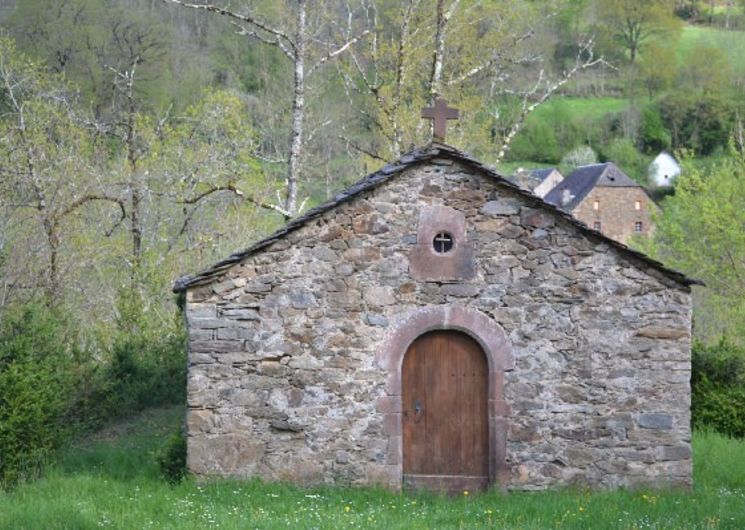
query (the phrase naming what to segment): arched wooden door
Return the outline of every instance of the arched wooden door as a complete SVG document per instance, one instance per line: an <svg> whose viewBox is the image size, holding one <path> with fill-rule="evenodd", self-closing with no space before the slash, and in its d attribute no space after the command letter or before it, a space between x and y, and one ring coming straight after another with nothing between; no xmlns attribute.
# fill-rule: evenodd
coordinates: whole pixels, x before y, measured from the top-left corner
<svg viewBox="0 0 745 530"><path fill-rule="evenodd" d="M420 336L409 347L403 360L402 375L403 469L405 488L455 491L486 489L489 484L488 373L486 356L478 343L466 334L454 331L433 331Z"/></svg>

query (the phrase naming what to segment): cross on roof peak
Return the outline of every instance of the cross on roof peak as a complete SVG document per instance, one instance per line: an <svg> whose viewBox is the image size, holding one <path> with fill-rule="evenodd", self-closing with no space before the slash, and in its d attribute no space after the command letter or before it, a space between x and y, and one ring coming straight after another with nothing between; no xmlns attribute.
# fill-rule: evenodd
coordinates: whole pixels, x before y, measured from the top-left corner
<svg viewBox="0 0 745 530"><path fill-rule="evenodd" d="M434 102L434 106L423 108L420 117L433 120L433 134L434 140L445 141L447 126L447 120L453 120L458 119L460 113L458 109L448 107L447 102L444 98L437 97Z"/></svg>

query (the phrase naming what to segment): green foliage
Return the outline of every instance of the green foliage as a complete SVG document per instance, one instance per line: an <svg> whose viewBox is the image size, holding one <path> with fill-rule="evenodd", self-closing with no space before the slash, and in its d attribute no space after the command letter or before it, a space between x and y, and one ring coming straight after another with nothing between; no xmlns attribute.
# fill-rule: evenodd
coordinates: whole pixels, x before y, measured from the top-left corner
<svg viewBox="0 0 745 530"><path fill-rule="evenodd" d="M13 486L19 481L37 476L58 447L73 434L92 429L147 407L184 402L186 361L183 331L176 327L155 333L154 327L140 324L140 332L135 334L122 331L114 340L108 352L99 352L94 356L77 349L70 331L74 326L61 317L58 310L37 304L30 304L7 310L0 322L0 488Z"/></svg>
<svg viewBox="0 0 745 530"><path fill-rule="evenodd" d="M713 341L724 335L740 345L745 340L745 267L745 160L740 154L734 152L704 170L684 160L684 173L677 180L675 194L665 200L652 243L646 250L673 267L704 281L707 287L694 290L694 315L696 335L703 340Z"/></svg>
<svg viewBox="0 0 745 530"><path fill-rule="evenodd" d="M692 352L692 422L695 428L709 428L726 435L745 438L745 349L739 348L722 338L716 345L707 347L701 343L695 343Z"/></svg>
<svg viewBox="0 0 745 530"><path fill-rule="evenodd" d="M74 355L69 346L69 341L64 332L64 321L56 311L36 304L10 309L4 314L0 323L0 489L13 486L17 481L37 476L53 451L65 441L69 433L66 422L72 391L72 374L68 366Z"/></svg>
<svg viewBox="0 0 745 530"><path fill-rule="evenodd" d="M145 408L185 402L186 382L186 354L185 335L179 314L172 322L161 322L157 315L145 309L143 299L136 290L122 290L119 299L117 328L101 361L86 366L86 381L81 383L77 396L76 407L81 428L88 430L116 419L129 416Z"/></svg>
<svg viewBox="0 0 745 530"><path fill-rule="evenodd" d="M510 152L510 157L518 159L527 159L539 162L553 163L558 162L560 156L560 148L553 128L550 124L543 122L528 125L513 141Z"/></svg>
<svg viewBox="0 0 745 530"><path fill-rule="evenodd" d="M649 42L660 40L671 42L677 41L682 24L680 20L673 16L673 0L597 0L596 5L598 24L602 33L613 37L614 44L620 48L630 64L634 64Z"/></svg>
<svg viewBox="0 0 745 530"><path fill-rule="evenodd" d="M516 137L509 152L509 160L527 160L555 164L560 161L562 154L582 145L588 145L594 147L604 145L613 138L624 134L626 115L630 111L627 101L614 98L558 98L539 107L528 119L524 128Z"/></svg>
<svg viewBox="0 0 745 530"><path fill-rule="evenodd" d="M659 111L657 107L653 105L649 105L642 110L641 121L638 135L639 137L639 143L645 153L649 154L658 153L659 151L671 148L671 139L670 134L664 125Z"/></svg>
<svg viewBox="0 0 745 530"><path fill-rule="evenodd" d="M711 94L697 95L686 92L675 92L661 99L659 103L660 116L670 132L673 148L677 149L684 148L693 150L696 154L705 155L711 155L716 149L726 147L731 132L739 104L720 95Z"/></svg>
<svg viewBox="0 0 745 530"><path fill-rule="evenodd" d="M129 415L146 407L185 402L186 371L185 348L183 336L173 334L160 340L138 336L118 339L112 346L109 363L97 372L98 384L88 399L90 416L86 419L94 425Z"/></svg>
<svg viewBox="0 0 745 530"><path fill-rule="evenodd" d="M625 138L615 138L602 148L601 155L603 160L613 162L619 166L623 171L638 182L642 182L646 174L649 159L641 154L639 152L631 139Z"/></svg>
<svg viewBox="0 0 745 530"><path fill-rule="evenodd" d="M175 433L168 438L157 459L160 471L165 480L172 484L176 484L182 481L187 473L186 463L187 449L186 437L181 427Z"/></svg>
<svg viewBox="0 0 745 530"><path fill-rule="evenodd" d="M683 30L677 51L678 59L678 68L683 69L689 61L694 51L705 47L716 48L724 54L731 68L732 75L727 84L733 84L741 89L745 80L745 31L733 31L697 25L688 25Z"/></svg>
<svg viewBox="0 0 745 530"><path fill-rule="evenodd" d="M669 89L672 85L677 73L675 53L675 49L670 42L665 41L663 42L654 42L649 45L640 58L638 65L640 80L646 87L650 98L661 91Z"/></svg>
<svg viewBox="0 0 745 530"><path fill-rule="evenodd" d="M565 172L572 172L576 167L597 163L598 161L597 155L593 149L589 146L578 146L571 150L562 157L560 164L562 168Z"/></svg>
<svg viewBox="0 0 745 530"><path fill-rule="evenodd" d="M689 53L685 63L682 68L681 75L682 84L686 85L691 89L705 93L722 93L728 86L732 77L732 68L729 59L723 50L711 44L697 44Z"/></svg>

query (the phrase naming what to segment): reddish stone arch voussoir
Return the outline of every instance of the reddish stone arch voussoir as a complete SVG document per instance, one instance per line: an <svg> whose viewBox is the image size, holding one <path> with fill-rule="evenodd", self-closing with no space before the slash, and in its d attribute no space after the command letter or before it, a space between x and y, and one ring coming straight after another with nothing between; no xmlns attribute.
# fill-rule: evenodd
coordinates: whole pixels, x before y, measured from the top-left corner
<svg viewBox="0 0 745 530"><path fill-rule="evenodd" d="M386 386L384 395L378 399L377 410L383 414L384 433L388 436L388 464L399 468L398 476L402 477L403 448L402 431L402 386L401 371L404 357L411 343L424 333L436 330L451 330L460 331L470 336L480 344L487 358L489 373L489 472L491 485L505 488L509 479L509 470L506 464L506 453L509 407L504 399L504 372L514 369L514 360L509 342L503 328L492 319L478 310L464 306L454 305L424 307L405 313L392 320L381 349L376 354L376 363L386 374Z"/></svg>

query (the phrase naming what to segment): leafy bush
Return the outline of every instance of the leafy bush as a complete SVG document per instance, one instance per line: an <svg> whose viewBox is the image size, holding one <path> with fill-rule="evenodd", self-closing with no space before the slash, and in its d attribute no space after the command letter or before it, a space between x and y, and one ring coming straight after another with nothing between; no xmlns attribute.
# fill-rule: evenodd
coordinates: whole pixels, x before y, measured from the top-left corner
<svg viewBox="0 0 745 530"><path fill-rule="evenodd" d="M707 347L699 343L694 344L692 358L692 421L695 428L709 428L730 436L745 437L745 350L740 349L723 339L716 345Z"/></svg>
<svg viewBox="0 0 745 530"><path fill-rule="evenodd" d="M560 165L570 171L580 166L598 163L597 155L591 147L587 146L578 146L573 149L564 155L561 160Z"/></svg>
<svg viewBox="0 0 745 530"><path fill-rule="evenodd" d="M168 439L161 451L158 457L158 465L163 478L168 482L172 484L176 484L182 480L186 475L187 471L186 466L187 447L186 438L181 428Z"/></svg>
<svg viewBox="0 0 745 530"><path fill-rule="evenodd" d="M39 474L44 463L55 449L65 441L70 433L66 421L72 390L73 374L69 366L74 354L73 348L66 346L69 338L64 336L64 324L58 313L40 305L31 304L26 306L9 310L0 321L0 488L7 488L19 481Z"/></svg>
<svg viewBox="0 0 745 530"><path fill-rule="evenodd" d="M676 149L683 148L693 149L697 154L709 155L718 148L723 148L727 146L737 108L737 103L723 97L711 94L701 95L677 92L668 96L659 102L659 110L662 121L670 132L672 147Z"/></svg>
<svg viewBox="0 0 745 530"><path fill-rule="evenodd" d="M185 337L180 313L173 322L164 322L157 316L149 314L141 296L134 290L126 290L120 293L117 307L119 316L116 330L102 362L95 365L89 373L90 382L81 408L86 411L85 422L88 428L97 426L108 421L130 415L147 407L185 402L186 382L186 356Z"/></svg>
<svg viewBox="0 0 745 530"><path fill-rule="evenodd" d="M632 140L625 138L617 138L612 140L609 144L603 147L601 154L603 160L612 162L619 166L624 172L633 178L638 182L643 182L646 175L647 169L649 162L648 158L638 152Z"/></svg>
<svg viewBox="0 0 745 530"><path fill-rule="evenodd" d="M184 332L176 323L169 329L121 327L110 345L96 351L86 352L77 348L75 337L69 333L75 326L61 317L61 311L41 304L28 304L7 311L0 321L0 488L7 488L24 479L38 475L46 462L60 445L73 434L92 429L150 406L185 402L186 366Z"/></svg>
<svg viewBox="0 0 745 530"><path fill-rule="evenodd" d="M639 142L643 151L648 154L652 153L656 153L662 150L670 149L671 143L671 139L669 131L664 126L659 110L653 106L648 106L642 111L641 122L639 130Z"/></svg>
<svg viewBox="0 0 745 530"><path fill-rule="evenodd" d="M558 142L553 129L547 122L537 122L535 123L529 123L513 141L510 151L510 158L514 160L528 160L536 162L551 163L556 163L560 157L560 151Z"/></svg>
<svg viewBox="0 0 745 530"><path fill-rule="evenodd" d="M80 428L84 430L93 429L113 420L128 416L148 407L185 402L186 380L186 364L184 338L183 333L172 333L160 338L134 336L118 339L112 346L105 362L86 367L86 376L80 381L76 403Z"/></svg>

